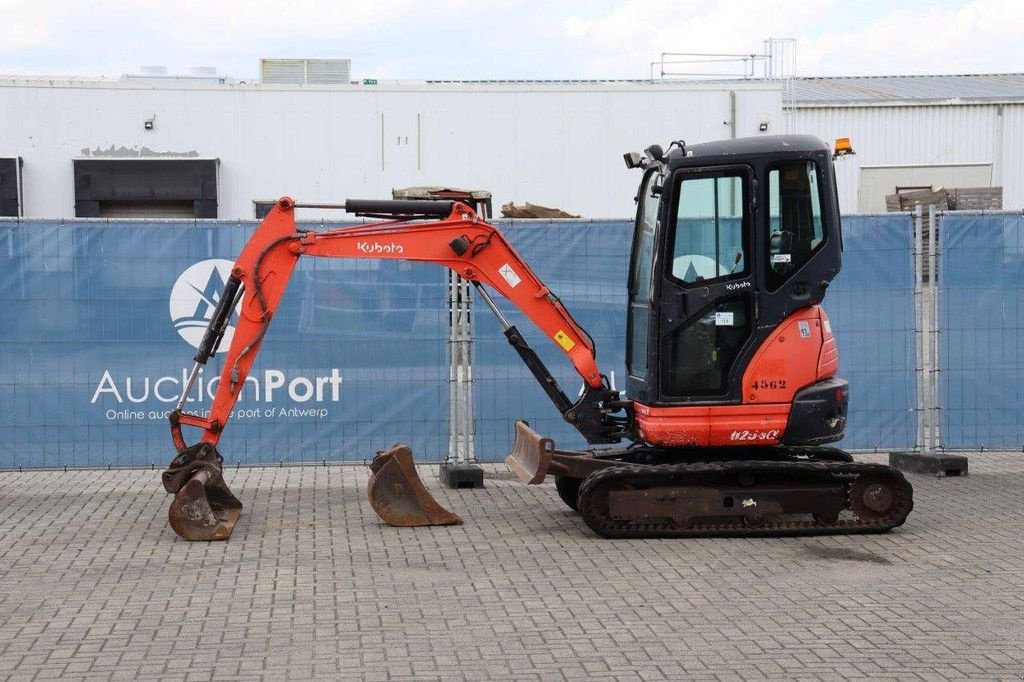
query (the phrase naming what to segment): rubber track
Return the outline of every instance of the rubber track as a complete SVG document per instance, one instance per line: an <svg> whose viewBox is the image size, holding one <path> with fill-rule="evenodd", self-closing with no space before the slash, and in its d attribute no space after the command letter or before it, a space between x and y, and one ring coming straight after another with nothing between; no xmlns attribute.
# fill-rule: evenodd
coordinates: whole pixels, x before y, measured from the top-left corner
<svg viewBox="0 0 1024 682"><path fill-rule="evenodd" d="M587 477L580 488L579 511L586 523L601 536L612 538L754 537L843 534L884 533L902 524L913 508L912 487L899 470L881 464L863 463L755 460L649 466L628 464L606 468ZM693 524L682 529L665 518L632 522L613 519L599 509L607 509L607 504L598 504L617 483L654 487L678 485L717 487L723 485L734 485L739 475L752 475L756 477L771 474L784 474L787 482L812 484L844 482L847 492L860 476L867 476L874 480L885 479L893 485L895 496L889 514L878 519L842 518L832 523L822 522L803 514L798 521L788 517L774 522L769 515L757 526L746 525L740 517L735 523ZM850 510L849 495L846 508Z"/></svg>

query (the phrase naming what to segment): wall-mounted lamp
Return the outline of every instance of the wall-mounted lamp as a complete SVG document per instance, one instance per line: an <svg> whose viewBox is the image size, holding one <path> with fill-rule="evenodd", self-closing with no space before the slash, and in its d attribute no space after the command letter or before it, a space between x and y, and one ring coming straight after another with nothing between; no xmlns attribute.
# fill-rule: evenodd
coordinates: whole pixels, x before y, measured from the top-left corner
<svg viewBox="0 0 1024 682"><path fill-rule="evenodd" d="M156 116L153 113L149 118L145 119L144 124L144 129L149 131L154 129L155 120Z"/></svg>

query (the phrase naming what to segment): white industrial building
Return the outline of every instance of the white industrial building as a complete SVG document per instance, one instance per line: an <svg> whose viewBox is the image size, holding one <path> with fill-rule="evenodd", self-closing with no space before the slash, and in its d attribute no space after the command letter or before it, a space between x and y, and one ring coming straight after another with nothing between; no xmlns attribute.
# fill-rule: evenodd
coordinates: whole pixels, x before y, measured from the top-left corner
<svg viewBox="0 0 1024 682"><path fill-rule="evenodd" d="M994 74L990 75L857 77L847 78L798 78L791 81L785 108L787 129L828 139L839 136L850 138L857 155L844 157L835 164L843 213L885 211L885 195L908 189L948 187L1003 187L1003 209L1024 209L1024 74Z"/></svg>
<svg viewBox="0 0 1024 682"><path fill-rule="evenodd" d="M253 218L265 204L286 193L307 202L389 197L393 188L416 185L458 186L492 191L495 204L528 202L558 207L589 218L630 217L637 178L622 164L622 153L680 138L692 143L714 139L795 132L815 134L827 141L849 136L857 154L838 160L841 208L847 213L884 210L884 196L902 189L934 186L1004 187L1003 207L1024 208L1024 75L632 81L352 82L332 72L319 77L309 61L297 77L265 70L263 82L243 82L202 72L186 76L147 73L114 79L4 77L0 85L0 214L47 218L135 216Z"/></svg>

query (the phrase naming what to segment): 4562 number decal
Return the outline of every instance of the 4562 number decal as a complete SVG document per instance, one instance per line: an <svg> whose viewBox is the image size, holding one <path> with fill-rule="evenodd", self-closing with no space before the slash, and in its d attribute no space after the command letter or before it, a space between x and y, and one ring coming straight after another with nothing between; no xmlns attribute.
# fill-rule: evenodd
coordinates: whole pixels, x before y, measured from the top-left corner
<svg viewBox="0 0 1024 682"><path fill-rule="evenodd" d="M785 389L787 386L787 381L784 379L761 379L759 380L754 380L752 387L753 390L766 390Z"/></svg>

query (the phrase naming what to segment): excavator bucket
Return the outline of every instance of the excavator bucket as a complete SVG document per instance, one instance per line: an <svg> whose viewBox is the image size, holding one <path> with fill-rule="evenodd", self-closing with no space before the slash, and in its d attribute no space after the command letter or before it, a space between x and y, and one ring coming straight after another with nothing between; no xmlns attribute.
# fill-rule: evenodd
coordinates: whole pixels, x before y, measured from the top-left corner
<svg viewBox="0 0 1024 682"><path fill-rule="evenodd" d="M170 525L179 536L186 540L195 541L228 540L242 511L242 505L223 481L221 465L222 460L215 448L206 444L201 444L182 451L162 475L165 490L175 495L168 512Z"/></svg>
<svg viewBox="0 0 1024 682"><path fill-rule="evenodd" d="M242 504L230 491L223 482L211 485L209 481L210 475L206 470L199 470L181 489L176 495L169 508L169 518L170 524L177 534L186 540L199 541L227 540L231 535L242 510Z"/></svg>
<svg viewBox="0 0 1024 682"><path fill-rule="evenodd" d="M516 435L512 449L505 461L506 465L524 484L538 484L543 482L551 464L554 447L554 443L552 439L540 436L525 421L519 420L515 423Z"/></svg>
<svg viewBox="0 0 1024 682"><path fill-rule="evenodd" d="M371 474L368 485L368 496L371 507L383 521L392 526L405 527L440 525L461 525L464 519L443 508L430 494L416 472L411 450L408 446L398 443L388 450L378 452L370 464Z"/></svg>

